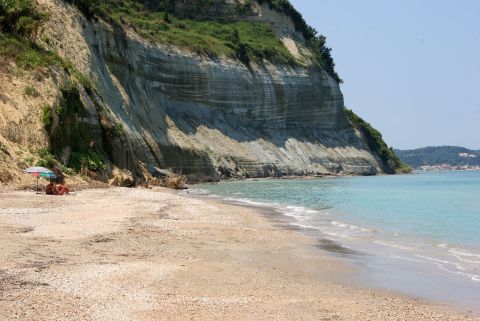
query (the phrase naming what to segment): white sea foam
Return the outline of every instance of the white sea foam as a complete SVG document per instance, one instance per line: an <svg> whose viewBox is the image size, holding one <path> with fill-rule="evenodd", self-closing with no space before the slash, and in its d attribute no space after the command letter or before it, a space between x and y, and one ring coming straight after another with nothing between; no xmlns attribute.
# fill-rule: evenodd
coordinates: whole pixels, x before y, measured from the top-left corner
<svg viewBox="0 0 480 321"><path fill-rule="evenodd" d="M461 270L466 270L462 267L458 265L460 264L457 263L442 259L434 258L428 256L416 254L418 255L415 256L426 259L427 260L439 263L447 264L448 265L452 265Z"/></svg>
<svg viewBox="0 0 480 321"><path fill-rule="evenodd" d="M208 190L204 189L201 189L197 188L195 189L191 189L183 191L182 193L187 193L197 195L201 195L214 196Z"/></svg>
<svg viewBox="0 0 480 321"><path fill-rule="evenodd" d="M355 230L365 232L370 232L371 230L358 226L350 224L343 222L335 221L331 221L331 224L335 226L352 230Z"/></svg>
<svg viewBox="0 0 480 321"><path fill-rule="evenodd" d="M299 227L303 229L313 230L317 230L319 231L321 230L317 227L309 224L297 223L293 223L292 225Z"/></svg>
<svg viewBox="0 0 480 321"><path fill-rule="evenodd" d="M249 205L255 206L266 207L278 207L278 204L276 203L271 203L255 201L248 199L242 198L238 198L226 197L228 198L223 198L225 201L243 203Z"/></svg>
<svg viewBox="0 0 480 321"><path fill-rule="evenodd" d="M438 267L446 272L466 277L476 282L480 282L480 275L479 275L468 273L457 271L452 271L448 269L440 264L437 264Z"/></svg>
<svg viewBox="0 0 480 321"><path fill-rule="evenodd" d="M420 258L435 262L440 263L447 264L451 264L455 265L455 263L441 259L439 259L432 257L419 254L417 254L416 257L420 257Z"/></svg>
<svg viewBox="0 0 480 321"><path fill-rule="evenodd" d="M480 261L474 260L464 259L466 258L461 257L457 257L457 259L461 261L466 263L477 264L480 266Z"/></svg>
<svg viewBox="0 0 480 321"><path fill-rule="evenodd" d="M396 259L408 261L413 262L419 263L423 263L423 261L408 257L394 255L390 255L391 258Z"/></svg>
<svg viewBox="0 0 480 321"><path fill-rule="evenodd" d="M347 227L347 224L340 222L335 221L331 221L331 224L336 226L343 227Z"/></svg>
<svg viewBox="0 0 480 321"><path fill-rule="evenodd" d="M375 240L374 243L380 245L389 247L408 251L412 251L416 250L415 248L405 245L403 245L396 243L383 240Z"/></svg>
<svg viewBox="0 0 480 321"><path fill-rule="evenodd" d="M329 231L322 230L322 234L323 234L339 238L351 240L355 240L355 238L348 234L342 233L337 233Z"/></svg>
<svg viewBox="0 0 480 321"><path fill-rule="evenodd" d="M474 258L480 258L480 254L476 253L473 253L463 249L453 248L449 249L449 251L450 253L456 256Z"/></svg>

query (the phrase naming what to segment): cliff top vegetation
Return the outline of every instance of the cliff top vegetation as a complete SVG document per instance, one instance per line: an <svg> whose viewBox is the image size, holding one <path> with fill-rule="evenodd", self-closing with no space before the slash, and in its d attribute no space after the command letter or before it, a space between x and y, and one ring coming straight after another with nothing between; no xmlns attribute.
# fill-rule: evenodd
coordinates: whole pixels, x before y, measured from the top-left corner
<svg viewBox="0 0 480 321"><path fill-rule="evenodd" d="M251 62L261 63L264 59L274 64L280 64L293 66L302 65L287 49L274 32L271 26L266 23L246 21L227 21L220 17L216 19L200 19L177 17L174 13L175 1L169 0L148 1L144 0L64 0L75 5L89 18L97 16L116 24L133 28L138 34L147 40L189 49L199 54L205 55L213 58L223 56L237 59L247 64ZM297 31L301 33L305 39L307 45L313 54L315 64L322 68L338 82L342 82L335 70L335 66L331 53L331 49L326 46L326 38L307 24L300 13L286 0L258 0L258 3L268 3L271 9L277 10L290 17L295 25ZM212 2L208 0L200 0L188 5L195 6L195 11L202 12L207 11ZM252 5L252 1L245 1L236 5L240 15L249 10Z"/></svg>
<svg viewBox="0 0 480 321"><path fill-rule="evenodd" d="M357 115L350 109L344 109L348 120L352 123L353 127L362 133L370 149L378 155L378 156L388 168L385 170L391 174L396 173L409 173L412 169L400 160L393 149L386 144L380 132L374 128L367 122Z"/></svg>
<svg viewBox="0 0 480 321"><path fill-rule="evenodd" d="M111 18L118 24L130 26L144 38L158 42L191 49L197 53L213 57L225 56L238 59L246 63L251 61L260 62L264 59L276 64L296 65L295 59L283 44L275 35L271 27L264 23L212 21L208 20L181 19L166 10L144 10L144 5L136 1L130 0L117 1L109 0L104 0L98 11L102 16Z"/></svg>
<svg viewBox="0 0 480 321"><path fill-rule="evenodd" d="M326 36L320 35L316 29L307 24L302 15L288 0L258 0L259 3L267 3L271 8L283 13L289 17L293 22L297 31L301 33L306 41L308 46L314 55L317 63L330 75L339 83L342 83L343 81L335 70L335 64L331 53L332 49L326 46Z"/></svg>

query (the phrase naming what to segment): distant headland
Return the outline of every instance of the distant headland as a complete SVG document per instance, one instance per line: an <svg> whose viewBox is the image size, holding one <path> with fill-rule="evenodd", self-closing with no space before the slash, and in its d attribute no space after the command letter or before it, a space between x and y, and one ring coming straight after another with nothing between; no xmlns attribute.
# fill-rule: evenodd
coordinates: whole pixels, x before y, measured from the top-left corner
<svg viewBox="0 0 480 321"><path fill-rule="evenodd" d="M440 146L436 147L428 147L411 150L395 150L396 153L401 160L415 169L428 171L433 170L480 170L480 150L471 150L463 147L455 146Z"/></svg>

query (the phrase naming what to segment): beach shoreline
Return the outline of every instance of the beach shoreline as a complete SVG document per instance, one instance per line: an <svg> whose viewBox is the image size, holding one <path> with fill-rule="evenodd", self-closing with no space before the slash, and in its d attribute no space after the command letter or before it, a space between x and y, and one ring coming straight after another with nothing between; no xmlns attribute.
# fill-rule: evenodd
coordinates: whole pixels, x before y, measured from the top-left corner
<svg viewBox="0 0 480 321"><path fill-rule="evenodd" d="M317 320L321 319L362 320L414 319L419 320L469 320L475 318L473 312L463 311L449 305L417 299L385 291L357 286L347 281L356 273L355 267L318 249L315 239L288 227L288 222L276 221L274 213L262 212L255 208L187 195L162 188L148 189L111 188L81 191L70 197L53 197L21 191L0 191L0 319L41 320L53 319L60 320L160 320L219 320L224 318L239 320Z"/></svg>
<svg viewBox="0 0 480 321"><path fill-rule="evenodd" d="M420 261L414 258L409 258L402 250L411 250L404 245L399 245L387 238L383 239L378 230L373 229L375 238L347 237L332 232L328 227L312 225L304 221L305 215L321 216L335 226L339 226L356 231L367 227L359 227L350 222L333 217L344 214L333 208L326 208L320 209L302 204L267 201L260 201L254 198L245 198L243 192L238 195L223 196L215 194L215 191L201 188L187 191L188 194L201 199L210 199L227 204L251 208L281 229L294 230L309 237L316 248L321 250L320 255L325 255L340 259L342 264L352 267L355 272L335 279L337 283L349 286L379 289L404 296L416 298L433 302L441 302L456 307L462 311L471 311L476 315L480 315L480 306L475 298L478 292L478 286L476 281L472 283L470 276L458 275L440 269L439 273L437 262L447 262L434 259ZM423 243L420 238L416 242Z"/></svg>

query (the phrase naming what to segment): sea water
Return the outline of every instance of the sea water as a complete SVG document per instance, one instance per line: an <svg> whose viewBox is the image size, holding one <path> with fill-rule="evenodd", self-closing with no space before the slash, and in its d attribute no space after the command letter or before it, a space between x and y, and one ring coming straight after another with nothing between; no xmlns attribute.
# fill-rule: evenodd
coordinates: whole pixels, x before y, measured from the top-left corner
<svg viewBox="0 0 480 321"><path fill-rule="evenodd" d="M362 270L359 280L369 286L377 286L424 298L449 301L461 304L465 307L480 311L480 171L450 171L446 172L417 172L410 175L276 180L268 179L237 181L197 185L192 189L196 193L220 197L227 200L274 208L279 214L290 218L290 223L317 237L319 247L328 250L336 249L335 253L357 264Z"/></svg>

